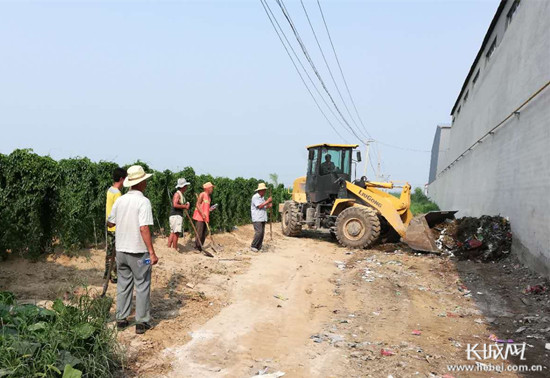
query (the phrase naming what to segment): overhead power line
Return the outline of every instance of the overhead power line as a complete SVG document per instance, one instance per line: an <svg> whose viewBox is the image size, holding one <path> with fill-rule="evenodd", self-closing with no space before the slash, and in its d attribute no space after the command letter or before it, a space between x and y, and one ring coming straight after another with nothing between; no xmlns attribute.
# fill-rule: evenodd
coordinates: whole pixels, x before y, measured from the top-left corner
<svg viewBox="0 0 550 378"><path fill-rule="evenodd" d="M344 82L348 95L351 101L358 119L363 127L364 130L370 138L371 136L366 128L362 119L359 113L352 95L350 90L337 54L336 50L329 31L325 16L323 11L319 0L317 2L327 34L329 40L334 54L335 59L339 68L340 73Z"/></svg>
<svg viewBox="0 0 550 378"><path fill-rule="evenodd" d="M320 97L322 101L332 115L340 125L360 142L365 143L369 139L382 145L392 148L408 151L425 153L430 151L398 146L382 142L372 137L368 131L360 115L346 79L339 59L319 0L317 2L326 32L336 61L349 98L353 106L356 115L362 127L358 125L351 113L345 99L341 92L334 76L303 1L304 0L300 0L307 19L326 66L340 98L351 120L354 124L356 128L352 126L342 112L328 88L312 58L304 42L285 5L283 0L274 0L279 7L291 30L304 56L316 77L322 88L328 97L332 106L327 101L312 78L302 62L270 7L267 0L260 0L268 18L284 48L308 92L314 101L317 107L336 134L345 141L345 140L325 113L314 95L297 65L296 60L302 69L315 91ZM375 143L374 148L379 152L379 146Z"/></svg>
<svg viewBox="0 0 550 378"><path fill-rule="evenodd" d="M323 111L317 100L311 91L294 60L282 38L280 33L275 24L280 28L280 26L275 18L275 23L272 18L273 13L271 11L267 2L263 2L267 0L260 0L268 18L285 50L298 74L301 80L317 107L330 126L333 130L344 142L348 143L344 137L340 134ZM293 51L295 56L297 56L285 35L285 38L290 47ZM311 82L313 83L307 72L300 61L298 60L304 70L308 76ZM321 95L318 89L317 92ZM320 97L324 100L322 96ZM324 103L328 106L326 102Z"/></svg>
<svg viewBox="0 0 550 378"><path fill-rule="evenodd" d="M279 6L284 16L289 24L292 31L301 48L303 53L322 86L324 90L327 94L334 107L346 125L348 129L360 142L363 138L358 135L356 131L349 123L346 118L342 113L335 101L332 95L328 89L316 66L311 57L291 17L284 4L283 0L276 0L276 2Z"/></svg>
<svg viewBox="0 0 550 378"><path fill-rule="evenodd" d="M303 0L300 0L303 9L309 25L326 67L328 71L333 83L344 106L350 118L360 132L361 130L358 125L350 111L345 100L344 99L327 60L324 52L316 33L306 8ZM369 136L363 135L367 138Z"/></svg>

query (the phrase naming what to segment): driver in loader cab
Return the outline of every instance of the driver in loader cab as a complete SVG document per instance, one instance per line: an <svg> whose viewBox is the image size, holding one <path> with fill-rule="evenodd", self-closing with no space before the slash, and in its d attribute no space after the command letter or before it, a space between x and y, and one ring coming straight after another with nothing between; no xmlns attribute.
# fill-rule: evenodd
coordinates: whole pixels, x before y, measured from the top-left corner
<svg viewBox="0 0 550 378"><path fill-rule="evenodd" d="M335 171L335 166L333 162L331 161L331 157L330 153L325 155L325 160L320 166L320 175L326 175L331 173Z"/></svg>

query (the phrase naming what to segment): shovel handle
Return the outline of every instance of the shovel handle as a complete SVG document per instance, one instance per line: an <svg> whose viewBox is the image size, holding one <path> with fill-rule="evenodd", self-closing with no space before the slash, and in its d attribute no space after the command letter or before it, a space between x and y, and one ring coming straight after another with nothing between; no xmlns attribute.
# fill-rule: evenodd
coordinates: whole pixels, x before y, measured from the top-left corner
<svg viewBox="0 0 550 378"><path fill-rule="evenodd" d="M184 209L184 213L185 213L194 231L196 238L198 241L201 247L202 250L202 246L203 247L199 236L192 219L191 218L187 210L188 209Z"/></svg>

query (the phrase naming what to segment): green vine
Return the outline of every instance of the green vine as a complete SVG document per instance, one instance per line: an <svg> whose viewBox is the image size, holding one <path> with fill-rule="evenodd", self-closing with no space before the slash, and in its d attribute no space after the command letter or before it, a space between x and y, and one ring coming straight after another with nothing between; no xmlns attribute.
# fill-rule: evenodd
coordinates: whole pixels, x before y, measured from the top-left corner
<svg viewBox="0 0 550 378"><path fill-rule="evenodd" d="M111 173L118 164L103 161L96 163L86 158L63 159L58 162L47 156L40 156L29 150L14 150L10 155L0 154L0 257L5 257L9 251L34 258L51 251L57 242L68 254L78 249L94 245L102 248L105 236L105 194L111 183ZM212 198L212 203L218 203L218 209L211 214L211 228L216 231L231 231L237 226L250 223L250 200L260 180L255 179L215 177L208 175L196 175L193 168L187 167L179 172L153 170L145 162L137 161L148 172L153 173L145 194L150 199L155 223L153 229L156 234L169 233L169 219L170 205L177 179L184 176L191 184L185 195L186 199L191 204L190 215L193 213L197 194L201 192L203 183L210 181L216 185ZM282 184L275 187L269 183L274 201L273 220L279 219L278 205L291 197ZM185 230L191 230L189 223L185 218Z"/></svg>

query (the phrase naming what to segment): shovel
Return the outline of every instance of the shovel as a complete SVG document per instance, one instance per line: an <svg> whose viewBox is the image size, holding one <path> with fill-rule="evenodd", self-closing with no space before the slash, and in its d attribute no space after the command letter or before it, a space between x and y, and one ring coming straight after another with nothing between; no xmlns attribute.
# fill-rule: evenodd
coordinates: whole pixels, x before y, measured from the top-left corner
<svg viewBox="0 0 550 378"><path fill-rule="evenodd" d="M270 234L270 238L271 242L273 240L272 225L272 207L271 207L268 209L269 211L268 215L269 219L269 224ZM272 191L270 187L269 190L269 197L272 197ZM271 204L272 206L272 203Z"/></svg>
<svg viewBox="0 0 550 378"><path fill-rule="evenodd" d="M223 247L219 244L215 243L210 227L208 222L205 221L209 235L211 240L212 246L211 246L213 250L217 253L216 248L215 250L214 246L219 250L223 250Z"/></svg>
<svg viewBox="0 0 550 378"><path fill-rule="evenodd" d="M101 297L105 297L108 288L111 276L111 273L115 265L115 259L116 253L115 251L115 256L112 256L109 261L108 271L107 273L107 277L104 282ZM107 228L105 228L105 240L106 252L108 247L107 244L108 243L107 236Z"/></svg>

